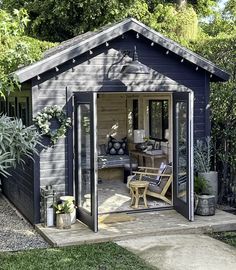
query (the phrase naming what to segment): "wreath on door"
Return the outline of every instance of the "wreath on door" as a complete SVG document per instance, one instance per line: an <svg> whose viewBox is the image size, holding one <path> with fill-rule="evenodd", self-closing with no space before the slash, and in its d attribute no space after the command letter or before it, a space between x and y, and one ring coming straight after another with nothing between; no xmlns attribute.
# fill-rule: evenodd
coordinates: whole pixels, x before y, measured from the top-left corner
<svg viewBox="0 0 236 270"><path fill-rule="evenodd" d="M38 112L36 116L32 119L36 127L40 130L41 134L49 137L53 145L56 144L59 139L60 138L65 137L68 128L71 127L71 120L59 106L55 105L51 106L49 106L42 109L42 111Z"/></svg>

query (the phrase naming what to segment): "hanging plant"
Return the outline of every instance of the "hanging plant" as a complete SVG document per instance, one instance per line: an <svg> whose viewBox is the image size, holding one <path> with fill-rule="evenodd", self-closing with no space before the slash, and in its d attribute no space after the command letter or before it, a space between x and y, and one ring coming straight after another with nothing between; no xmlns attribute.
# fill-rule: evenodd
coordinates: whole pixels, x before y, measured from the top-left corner
<svg viewBox="0 0 236 270"><path fill-rule="evenodd" d="M50 139L53 145L56 144L59 139L60 138L65 137L67 130L71 125L71 120L59 106L55 105L54 106L50 106L43 108L41 112L37 112L39 113L33 119L34 123L39 129L42 135L44 135L50 137Z"/></svg>

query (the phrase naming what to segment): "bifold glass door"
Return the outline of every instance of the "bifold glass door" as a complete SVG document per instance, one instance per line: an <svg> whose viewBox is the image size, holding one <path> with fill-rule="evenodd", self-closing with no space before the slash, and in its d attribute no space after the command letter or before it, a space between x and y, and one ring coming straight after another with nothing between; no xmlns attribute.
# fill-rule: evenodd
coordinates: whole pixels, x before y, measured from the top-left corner
<svg viewBox="0 0 236 270"><path fill-rule="evenodd" d="M81 92L79 93L75 93L74 97L75 115L75 121L74 125L75 129L75 191L77 211L77 218L90 227L94 232L98 232L98 215L97 192L97 169L96 132L96 93L91 92Z"/></svg>
<svg viewBox="0 0 236 270"><path fill-rule="evenodd" d="M193 93L187 92L183 92L181 93L173 93L173 171L174 175L173 194L173 205L175 209L189 220L193 221L194 217L193 179Z"/></svg>

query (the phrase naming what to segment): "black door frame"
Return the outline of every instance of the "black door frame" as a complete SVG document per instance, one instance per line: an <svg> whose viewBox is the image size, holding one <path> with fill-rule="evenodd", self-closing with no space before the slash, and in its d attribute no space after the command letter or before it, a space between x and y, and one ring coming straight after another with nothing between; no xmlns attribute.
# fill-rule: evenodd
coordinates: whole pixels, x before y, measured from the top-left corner
<svg viewBox="0 0 236 270"><path fill-rule="evenodd" d="M193 101L194 96L192 91L187 92L177 92L173 93L173 206L175 210L187 218L188 220L193 221L194 219L194 197L193 192L194 194L193 187L194 183L193 166L194 166L193 161ZM179 156L178 149L178 145L177 138L178 140L177 127L177 115L176 106L178 102L186 102L187 106L187 113L186 117L187 129L187 153L186 151L187 159L186 157L187 163L187 167L186 188L186 201L178 197L178 160Z"/></svg>
<svg viewBox="0 0 236 270"><path fill-rule="evenodd" d="M84 223L95 232L99 231L98 230L98 212L97 177L97 152L96 147L97 133L96 131L97 127L96 108L97 110L96 99L97 94L94 92L75 92L74 95L74 134L75 142L74 140L75 162L75 195L77 208L76 211L76 217ZM80 105L84 105L87 104L90 106L90 160L90 178L91 210L91 214L87 211L80 205L81 195L81 175L79 175L79 171L81 162L79 159L79 150L80 146L79 142L78 121L78 110Z"/></svg>
<svg viewBox="0 0 236 270"><path fill-rule="evenodd" d="M96 194L93 200L93 214L97 214L93 217L93 221L91 224L91 219L82 211L78 214L77 218L89 226L93 231L98 232L98 206L97 183L97 162L94 155L90 155L94 157L93 162L94 166L93 171L94 169L94 186L91 192L95 192ZM94 94L95 96L99 93L93 92L75 92L74 94L75 120L74 124L77 120L77 112L76 108L77 104L88 104L88 100L92 95L93 97L92 107L93 109L93 114L91 119L96 118L92 120L92 124L94 127L94 121L97 122L96 116L97 110L97 105L94 99ZM193 92L192 92L172 92L172 110L172 128L174 133L174 119L175 115L174 108L174 96L177 95L180 97L186 95L186 93L189 95L188 104L188 119L190 122L189 115L193 115ZM188 131L188 138L190 138L190 145L188 154L189 162L188 170L192 175L188 186L189 190L193 190L193 158L191 149L193 146L193 125L192 121ZM76 153L76 146L78 150L78 132L75 125L75 132L74 130L75 138L75 186L75 192L78 187L76 185L76 181L78 184L78 178L76 175L76 167L78 163L78 153ZM162 210L174 208L174 209L182 214L181 207L174 205L174 193L176 188L174 187L176 180L174 166L173 167L173 174L174 178L172 187L174 192L172 192L172 200L173 206L168 206L163 208ZM193 214L193 192L190 192L188 203L190 203L188 210L188 217L185 215L183 215L193 222L194 215ZM96 127L91 137L91 143L94 144L94 152L96 152L95 144L97 139L97 132ZM175 144L174 139L174 134L173 135L172 147L173 163L175 154L174 151ZM152 211L158 209L143 209L143 212L147 212ZM130 210L133 212L140 212L140 210ZM154 94L152 91L150 94ZM193 119L190 120L193 121Z"/></svg>

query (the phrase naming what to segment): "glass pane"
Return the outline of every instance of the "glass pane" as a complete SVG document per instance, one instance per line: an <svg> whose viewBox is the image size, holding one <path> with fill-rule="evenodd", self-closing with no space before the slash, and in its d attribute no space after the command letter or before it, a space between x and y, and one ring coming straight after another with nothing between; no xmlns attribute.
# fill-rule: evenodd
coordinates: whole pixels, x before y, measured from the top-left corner
<svg viewBox="0 0 236 270"><path fill-rule="evenodd" d="M11 117L15 117L16 115L16 113L15 102L10 102L8 103L9 109L9 116Z"/></svg>
<svg viewBox="0 0 236 270"><path fill-rule="evenodd" d="M176 109L177 135L177 156L178 154L177 163L177 171L178 191L177 196L186 203L187 185L187 103L185 102L178 102L176 105Z"/></svg>
<svg viewBox="0 0 236 270"><path fill-rule="evenodd" d="M21 118L24 125L25 125L29 124L27 122L27 105L25 101L25 103L21 102L20 104L19 102L19 118Z"/></svg>
<svg viewBox="0 0 236 270"><path fill-rule="evenodd" d="M150 101L149 105L150 121L150 137L153 138L158 139L162 139L162 102L160 101Z"/></svg>
<svg viewBox="0 0 236 270"><path fill-rule="evenodd" d="M133 130L139 129L138 128L138 100L133 100L133 114L132 112L133 119L132 117L133 121Z"/></svg>
<svg viewBox="0 0 236 270"><path fill-rule="evenodd" d="M79 178L79 206L82 207L91 213L91 170L90 147L90 104L80 104L78 110L78 128L79 134L78 139L79 149L79 170L78 174Z"/></svg>
<svg viewBox="0 0 236 270"><path fill-rule="evenodd" d="M0 113L5 114L6 112L6 101L2 100L0 102L0 108L1 106Z"/></svg>
<svg viewBox="0 0 236 270"><path fill-rule="evenodd" d="M154 139L165 140L165 132L168 128L168 101L166 100L150 100L149 105L149 123L150 137Z"/></svg>

